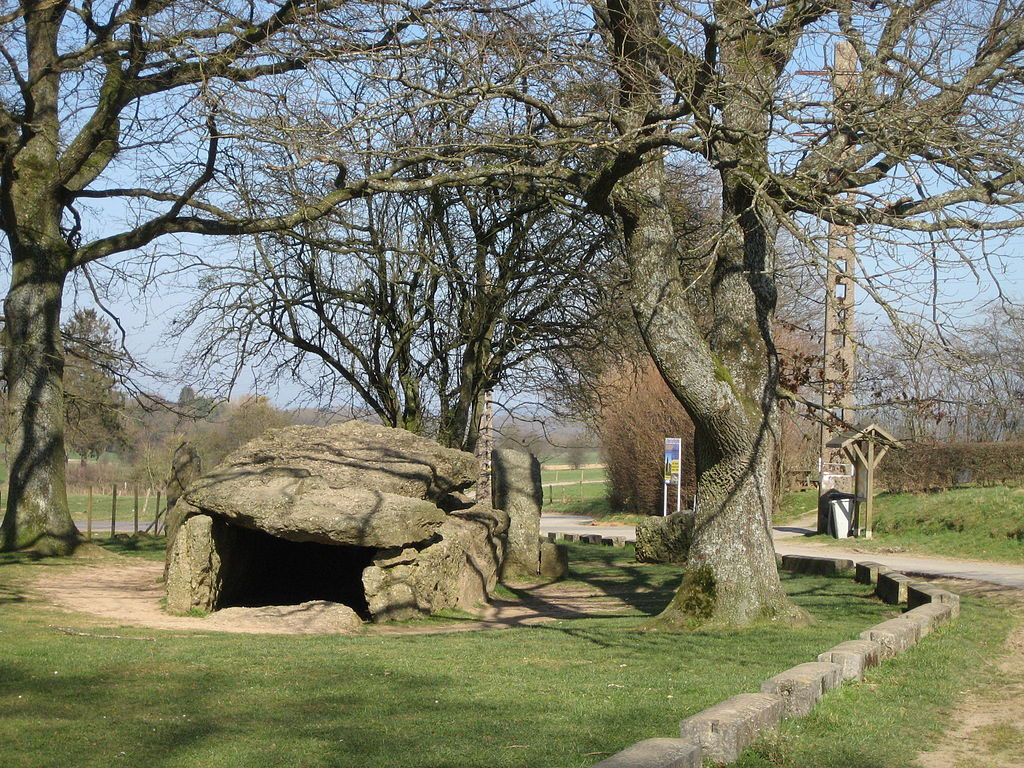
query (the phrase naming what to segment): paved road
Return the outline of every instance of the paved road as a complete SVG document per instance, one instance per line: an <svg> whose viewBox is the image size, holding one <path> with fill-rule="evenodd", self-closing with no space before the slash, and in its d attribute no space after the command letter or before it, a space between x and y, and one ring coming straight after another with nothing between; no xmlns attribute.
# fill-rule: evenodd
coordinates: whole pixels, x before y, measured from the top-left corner
<svg viewBox="0 0 1024 768"><path fill-rule="evenodd" d="M773 536L777 553L784 554L819 556L878 562L907 573L977 580L1000 585L1024 589L1024 567L983 562L924 556L854 551L855 543L848 548L816 543L817 537L808 537L809 530L797 525L775 527ZM599 534L606 537L625 536L628 541L635 541L635 529L625 526L593 525L591 518L570 515L544 514L541 519L541 531L583 534Z"/></svg>

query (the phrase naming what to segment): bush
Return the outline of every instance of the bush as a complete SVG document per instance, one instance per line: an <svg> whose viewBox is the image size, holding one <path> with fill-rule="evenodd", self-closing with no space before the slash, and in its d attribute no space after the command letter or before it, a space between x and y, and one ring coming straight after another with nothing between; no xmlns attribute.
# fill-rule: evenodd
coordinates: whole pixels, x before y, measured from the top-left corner
<svg viewBox="0 0 1024 768"><path fill-rule="evenodd" d="M1001 443L913 443L902 449L891 449L879 466L877 482L889 491L895 493L939 491L970 485L987 486L1005 485L1014 486L1024 485L1024 442L1005 442Z"/></svg>
<svg viewBox="0 0 1024 768"><path fill-rule="evenodd" d="M615 510L638 514L662 514L664 443L665 437L681 437L683 446L681 494L684 506L688 506L696 490L693 450L694 431L693 424L651 361L636 370L623 371L606 377L601 386L601 405L598 421L601 449L606 463L610 505Z"/></svg>

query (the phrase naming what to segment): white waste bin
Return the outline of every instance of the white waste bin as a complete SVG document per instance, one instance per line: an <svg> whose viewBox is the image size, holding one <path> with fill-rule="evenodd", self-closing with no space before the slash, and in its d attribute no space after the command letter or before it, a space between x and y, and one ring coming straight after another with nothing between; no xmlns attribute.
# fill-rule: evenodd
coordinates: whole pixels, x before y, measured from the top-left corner
<svg viewBox="0 0 1024 768"><path fill-rule="evenodd" d="M828 532L832 537L840 539L849 537L856 509L857 497L854 495L845 494L841 496L837 495L829 501L829 519Z"/></svg>

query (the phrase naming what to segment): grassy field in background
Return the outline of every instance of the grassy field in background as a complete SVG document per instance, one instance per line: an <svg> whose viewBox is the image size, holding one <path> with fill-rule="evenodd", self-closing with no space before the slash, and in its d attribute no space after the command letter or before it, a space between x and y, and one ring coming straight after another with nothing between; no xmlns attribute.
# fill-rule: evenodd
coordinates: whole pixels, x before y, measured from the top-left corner
<svg viewBox="0 0 1024 768"><path fill-rule="evenodd" d="M76 766L142 765L219 767L300 765L440 768L507 767L584 768L638 739L677 734L677 720L735 693L758 690L759 681L858 633L893 612L851 580L785 575L787 591L818 620L810 627L761 626L741 632L704 631L681 635L638 632L639 622L666 603L678 581L678 568L632 564L629 551L571 545L572 579L623 597L628 608L599 618L570 619L511 630L408 636L255 636L129 628L53 609L32 598L23 583L76 561L30 561L20 556L0 555L0 616L5 648L0 688L0 732L6 767L66 766L71 754ZM939 697L968 686L982 657L1005 633L1006 617L998 608L965 600L963 619L848 691L855 706L884 714L887 734L900 733L900 750L940 725ZM841 730L812 740L813 747L786 746L806 762L756 764L897 766L905 763L834 762L837 747L850 755L861 743ZM69 635L53 629L54 623L89 636Z"/></svg>

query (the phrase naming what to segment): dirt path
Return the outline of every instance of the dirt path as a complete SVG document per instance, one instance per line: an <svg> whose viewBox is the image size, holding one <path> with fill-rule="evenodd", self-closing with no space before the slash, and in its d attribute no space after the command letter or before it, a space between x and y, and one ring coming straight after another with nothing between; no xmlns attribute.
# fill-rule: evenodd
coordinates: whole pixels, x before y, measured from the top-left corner
<svg viewBox="0 0 1024 768"><path fill-rule="evenodd" d="M1009 605L1018 622L1006 641L1007 654L993 662L995 680L968 694L955 707L951 716L952 727L938 739L934 750L920 754L915 762L922 768L1021 768L1024 764L1024 590L1004 589L987 584L950 581L947 586L963 594L972 593Z"/></svg>
<svg viewBox="0 0 1024 768"><path fill-rule="evenodd" d="M162 582L162 562L105 558L99 561L45 573L31 585L32 590L48 601L70 612L87 614L119 624L178 631L213 631L256 634L320 634L333 631L329 604L319 603L261 609L231 609L227 616L217 612L205 617L175 616L167 614L161 607L164 590ZM517 585L522 599L514 601L495 601L479 619L466 618L442 624L388 625L363 625L361 632L384 635L433 633L507 628L563 618L628 613L632 610L618 597L577 583L536 585Z"/></svg>

